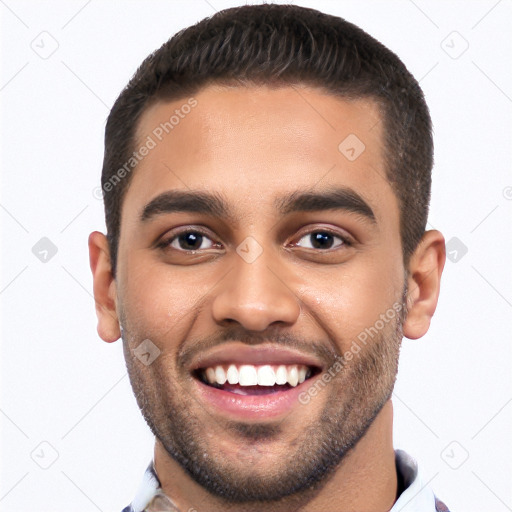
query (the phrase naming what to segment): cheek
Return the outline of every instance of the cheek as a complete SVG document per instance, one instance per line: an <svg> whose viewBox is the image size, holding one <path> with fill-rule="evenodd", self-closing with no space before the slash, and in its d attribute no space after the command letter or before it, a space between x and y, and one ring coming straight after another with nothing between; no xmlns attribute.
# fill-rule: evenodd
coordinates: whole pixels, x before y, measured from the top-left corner
<svg viewBox="0 0 512 512"><path fill-rule="evenodd" d="M132 264L129 276L120 275L121 285L119 291L123 306L128 331L138 338L148 338L154 341L162 350L166 345L179 343L183 333L187 332L194 321L201 306L211 288L205 280L200 278L197 273L173 271L171 267L156 263L146 264L140 263Z"/></svg>
<svg viewBox="0 0 512 512"><path fill-rule="evenodd" d="M308 313L327 330L329 335L336 341L339 349L343 352L349 348L352 342L367 329L375 325L384 314L394 318L397 301L401 304L403 278L400 278L400 266L395 269L389 265L383 266L374 262L367 264L363 263L351 266L341 267L325 275L309 281L302 289L301 298L306 307L304 313Z"/></svg>

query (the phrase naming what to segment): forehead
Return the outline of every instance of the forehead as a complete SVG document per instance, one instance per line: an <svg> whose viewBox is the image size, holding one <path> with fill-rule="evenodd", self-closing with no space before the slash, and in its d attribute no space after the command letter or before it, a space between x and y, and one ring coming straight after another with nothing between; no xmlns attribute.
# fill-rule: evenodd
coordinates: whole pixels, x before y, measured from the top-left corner
<svg viewBox="0 0 512 512"><path fill-rule="evenodd" d="M229 200L235 209L246 210L251 205L257 209L269 207L282 194L302 190L324 190L334 186L354 189L375 206L377 216L385 214L397 217L396 199L386 178L381 118L377 104L370 99L346 100L309 87L290 87L272 88L260 86L242 87L208 86L193 96L166 103L158 102L146 110L138 125L136 151L145 147L149 148L138 163L124 202L130 210L140 211L148 201L160 193L172 189L214 191Z"/></svg>

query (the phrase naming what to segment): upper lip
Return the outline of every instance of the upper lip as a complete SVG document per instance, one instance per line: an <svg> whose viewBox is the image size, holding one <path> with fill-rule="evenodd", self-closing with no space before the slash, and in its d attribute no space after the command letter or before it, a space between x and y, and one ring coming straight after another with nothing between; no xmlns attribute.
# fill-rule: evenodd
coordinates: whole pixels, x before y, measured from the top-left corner
<svg viewBox="0 0 512 512"><path fill-rule="evenodd" d="M274 345L251 346L238 342L232 343L225 343L216 347L206 354L200 354L192 365L192 371L200 369L233 363L233 364L272 365L280 365L278 364L291 365L296 364L311 367L322 368L323 364L316 357L304 354L288 348Z"/></svg>

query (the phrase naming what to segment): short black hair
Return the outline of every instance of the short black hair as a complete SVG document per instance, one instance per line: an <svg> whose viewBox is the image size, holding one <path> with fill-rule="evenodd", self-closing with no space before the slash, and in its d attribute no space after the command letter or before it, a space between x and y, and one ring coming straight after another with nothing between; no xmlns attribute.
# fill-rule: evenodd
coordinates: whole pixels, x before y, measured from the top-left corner
<svg viewBox="0 0 512 512"><path fill-rule="evenodd" d="M101 179L104 199L107 234L111 257L112 272L115 276L123 199L128 188L133 172L127 172L127 164L135 148L139 120L148 107L158 101L173 101L191 96L209 84L290 86L303 84L346 99L372 99L378 104L383 124L386 176L392 186L400 207L400 228L404 261L406 267L426 228L430 197L433 150L431 118L420 86L399 58L382 44L358 27L341 18L325 14L313 9L289 5L264 4L244 6L223 10L177 33L160 48L146 58L117 99L108 117L105 133L105 152Z"/></svg>

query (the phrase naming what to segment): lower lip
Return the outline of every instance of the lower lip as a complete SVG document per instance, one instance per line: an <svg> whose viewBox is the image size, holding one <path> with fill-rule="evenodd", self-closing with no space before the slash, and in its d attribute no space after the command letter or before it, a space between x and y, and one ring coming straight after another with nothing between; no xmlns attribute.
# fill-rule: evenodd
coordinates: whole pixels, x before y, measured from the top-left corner
<svg viewBox="0 0 512 512"><path fill-rule="evenodd" d="M252 419L275 418L289 414L294 408L300 406L299 395L310 386L314 376L295 387L287 390L263 395L240 395L204 384L199 380L194 378L198 388L200 400L208 404L209 408L217 412L241 419Z"/></svg>

